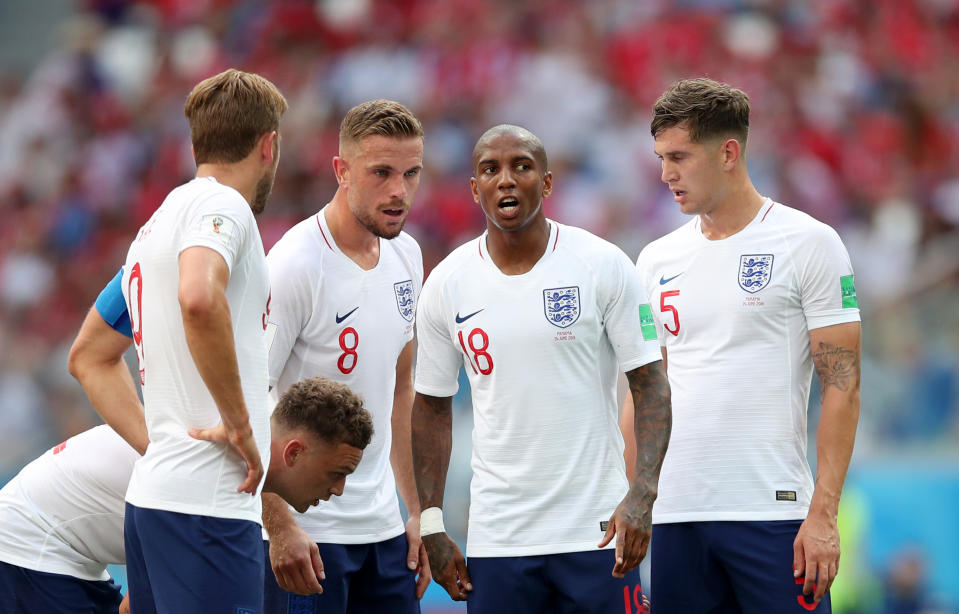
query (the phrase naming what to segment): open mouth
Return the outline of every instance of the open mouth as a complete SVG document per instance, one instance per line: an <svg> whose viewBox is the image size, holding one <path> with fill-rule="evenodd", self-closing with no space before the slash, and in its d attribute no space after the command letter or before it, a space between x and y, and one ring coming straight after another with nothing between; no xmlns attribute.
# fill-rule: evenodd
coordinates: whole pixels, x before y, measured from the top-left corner
<svg viewBox="0 0 959 614"><path fill-rule="evenodd" d="M512 217L518 211L519 205L518 199L512 196L508 196L500 200L498 204L498 208L502 215L508 217Z"/></svg>
<svg viewBox="0 0 959 614"><path fill-rule="evenodd" d="M398 219L402 218L405 214L405 209L401 208L388 208L381 211L389 217L393 218Z"/></svg>

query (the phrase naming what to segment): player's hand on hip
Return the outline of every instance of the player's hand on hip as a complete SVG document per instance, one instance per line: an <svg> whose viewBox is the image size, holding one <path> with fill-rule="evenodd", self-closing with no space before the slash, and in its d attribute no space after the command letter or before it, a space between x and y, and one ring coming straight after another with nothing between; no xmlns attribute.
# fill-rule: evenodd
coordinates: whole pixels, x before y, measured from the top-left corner
<svg viewBox="0 0 959 614"><path fill-rule="evenodd" d="M435 533L422 538L434 579L446 590L453 600L464 602L467 598L467 593L473 590L465 559L455 542L445 533Z"/></svg>
<svg viewBox="0 0 959 614"><path fill-rule="evenodd" d="M615 563L611 572L614 577L620 578L639 565L645 556L651 537L651 506L643 505L640 498L630 491L611 516L606 532L598 547L602 548L609 544L615 535L616 540L615 551Z"/></svg>
<svg viewBox="0 0 959 614"><path fill-rule="evenodd" d="M253 434L252 429L247 423L244 427L236 428L231 428L222 423L210 429L189 429L189 435L195 439L225 444L232 448L243 460L247 467L247 476L236 491L256 495L258 487L264 475L264 471L258 449Z"/></svg>
<svg viewBox="0 0 959 614"><path fill-rule="evenodd" d="M420 527L419 516L410 516L406 524L406 535L408 543L408 553L407 560L408 568L416 573L416 596L420 600L428 587L431 579L429 560L420 533Z"/></svg>
<svg viewBox="0 0 959 614"><path fill-rule="evenodd" d="M803 595L813 594L814 601L818 603L830 588L838 572L840 555L840 539L837 522L834 516L810 510L809 516L802 523L794 541L794 555L793 568L796 579L804 576Z"/></svg>
<svg viewBox="0 0 959 614"><path fill-rule="evenodd" d="M269 547L270 563L278 584L283 590L302 595L307 595L324 592L319 581L325 579L324 567L317 544L297 524L292 524L270 534Z"/></svg>

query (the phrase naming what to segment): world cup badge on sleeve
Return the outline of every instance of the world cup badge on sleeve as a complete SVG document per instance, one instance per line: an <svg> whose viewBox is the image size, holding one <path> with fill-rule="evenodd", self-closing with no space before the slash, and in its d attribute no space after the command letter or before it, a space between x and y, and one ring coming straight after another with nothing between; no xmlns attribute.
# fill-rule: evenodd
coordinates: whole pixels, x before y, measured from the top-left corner
<svg viewBox="0 0 959 614"><path fill-rule="evenodd" d="M406 281L394 283L394 290L398 309L401 316L408 322L412 322L415 314L415 302L413 290L413 285L411 279Z"/></svg>
<svg viewBox="0 0 959 614"><path fill-rule="evenodd" d="M543 290L544 304L544 312L547 320L552 324L561 328L567 328L578 320L581 311L580 306L580 294L578 286L547 289Z"/></svg>
<svg viewBox="0 0 959 614"><path fill-rule="evenodd" d="M738 279L740 287L750 293L755 293L761 290L767 286L770 280L774 257L772 254L750 254L741 256Z"/></svg>

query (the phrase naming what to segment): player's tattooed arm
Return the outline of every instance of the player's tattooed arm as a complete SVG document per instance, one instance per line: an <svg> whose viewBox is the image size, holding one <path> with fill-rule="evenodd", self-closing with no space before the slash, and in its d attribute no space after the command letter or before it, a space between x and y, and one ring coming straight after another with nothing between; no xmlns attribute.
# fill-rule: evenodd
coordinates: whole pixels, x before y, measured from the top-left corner
<svg viewBox="0 0 959 614"><path fill-rule="evenodd" d="M811 594L818 603L829 589L838 571L840 556L840 542L837 520L839 501L853 448L859 413L861 327L858 322L852 322L810 330L810 347L815 367L822 386L820 420L817 431L817 471L816 482L808 514L801 526L794 543L793 567L795 576L804 578L803 593Z"/></svg>
<svg viewBox="0 0 959 614"><path fill-rule="evenodd" d="M606 546L616 536L616 562L611 573L618 578L637 566L644 558L651 535L651 519L652 507L658 492L658 481L671 430L671 400L669 384L661 361L656 361L626 373L633 408L633 434L636 452L633 478L626 496L614 512L600 547Z"/></svg>
<svg viewBox="0 0 959 614"><path fill-rule="evenodd" d="M416 393L413 405L411 422L413 469L421 510L426 510L433 507L442 508L445 487L452 445L452 397L436 397ZM433 577L450 595L453 600L465 600L467 592L472 589L464 557L459 548L444 531L425 536L423 540Z"/></svg>
<svg viewBox="0 0 959 614"><path fill-rule="evenodd" d="M853 386L858 386L860 368L858 347L854 348L842 347L826 341L821 341L812 350L813 361L824 392L831 386L843 392L849 391Z"/></svg>

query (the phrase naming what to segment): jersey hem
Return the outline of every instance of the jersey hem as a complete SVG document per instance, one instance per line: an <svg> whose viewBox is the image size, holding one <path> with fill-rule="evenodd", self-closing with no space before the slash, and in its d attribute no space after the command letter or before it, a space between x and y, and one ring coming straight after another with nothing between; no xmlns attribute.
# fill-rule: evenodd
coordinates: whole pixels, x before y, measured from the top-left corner
<svg viewBox="0 0 959 614"><path fill-rule="evenodd" d="M262 514L237 510L211 509L205 506L187 505L178 504L176 509L170 502L137 497L128 497L124 500L135 507L177 513L236 520L245 520L253 522L262 527Z"/></svg>
<svg viewBox="0 0 959 614"><path fill-rule="evenodd" d="M717 511L703 512L703 511L654 514L652 524L665 524L691 522L729 521L768 521L791 520L804 520L808 514L807 509L798 510L785 510L775 513L763 512Z"/></svg>
<svg viewBox="0 0 959 614"><path fill-rule="evenodd" d="M597 548L597 544L603 535L598 535L595 541L572 542L559 544L542 544L521 546L515 545L467 545L466 557L514 557L559 554L575 552L584 552L596 550L606 550L615 548L615 540L603 548Z"/></svg>
<svg viewBox="0 0 959 614"><path fill-rule="evenodd" d="M62 575L81 580L88 581L104 581L109 580L111 576L106 570L106 565L101 566L103 570L99 575L95 575L68 565L62 566L54 564L39 564L34 561L23 559L13 554L4 552L0 552L0 561L15 566L32 571Z"/></svg>
<svg viewBox="0 0 959 614"><path fill-rule="evenodd" d="M806 315L807 326L807 330L813 330L834 325L852 322L858 322L862 320L858 309L852 309L844 308L837 310L832 310L812 315Z"/></svg>

